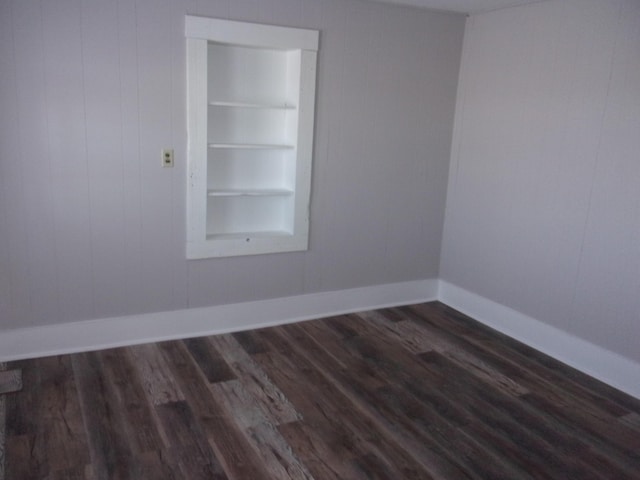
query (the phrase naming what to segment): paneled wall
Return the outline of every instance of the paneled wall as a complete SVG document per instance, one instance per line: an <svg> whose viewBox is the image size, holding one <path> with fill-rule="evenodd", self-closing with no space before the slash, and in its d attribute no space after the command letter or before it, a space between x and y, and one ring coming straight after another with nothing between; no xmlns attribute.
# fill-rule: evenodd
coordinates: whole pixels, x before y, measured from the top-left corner
<svg viewBox="0 0 640 480"><path fill-rule="evenodd" d="M640 120L640 3L636 0L565 0L497 11L469 18L466 28L454 136L441 269L442 279L639 362L640 358Z"/></svg>
<svg viewBox="0 0 640 480"><path fill-rule="evenodd" d="M354 0L7 0L0 2L0 316L0 329L6 329L222 304L437 277L454 106L464 22L464 17ZM321 30L311 215L311 249L307 252L193 261L185 261L185 153L186 147L184 18L185 13L317 29ZM175 148L176 168L161 168L160 149Z"/></svg>

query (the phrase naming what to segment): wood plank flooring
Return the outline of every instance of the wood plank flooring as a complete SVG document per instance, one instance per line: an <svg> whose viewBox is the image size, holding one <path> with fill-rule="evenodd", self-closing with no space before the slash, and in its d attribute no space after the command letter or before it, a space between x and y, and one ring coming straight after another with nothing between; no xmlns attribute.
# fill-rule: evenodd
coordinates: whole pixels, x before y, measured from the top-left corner
<svg viewBox="0 0 640 480"><path fill-rule="evenodd" d="M22 368L23 391L6 395L6 479L185 479L294 480L367 479L640 479L640 402L485 327L438 302L380 310L240 333L9 363L8 368Z"/></svg>

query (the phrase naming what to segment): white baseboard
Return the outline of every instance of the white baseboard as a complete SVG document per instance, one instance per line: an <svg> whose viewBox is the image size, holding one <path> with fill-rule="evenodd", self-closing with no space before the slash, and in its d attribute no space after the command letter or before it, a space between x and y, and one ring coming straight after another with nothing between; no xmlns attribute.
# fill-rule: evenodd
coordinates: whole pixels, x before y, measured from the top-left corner
<svg viewBox="0 0 640 480"><path fill-rule="evenodd" d="M635 397L640 398L640 364L514 310L444 281L430 279L326 292L243 303L110 318L4 331L0 331L0 362L93 350L151 342L224 333L265 327L353 312L438 300L503 333Z"/></svg>
<svg viewBox="0 0 640 480"><path fill-rule="evenodd" d="M436 300L438 291L438 279L431 279L380 285L243 303L110 318L4 331L0 331L0 362L93 350L151 342L224 333L277 325L347 313Z"/></svg>
<svg viewBox="0 0 640 480"><path fill-rule="evenodd" d="M440 281L439 296L440 301L486 325L612 386L640 399L640 364L521 313L444 281Z"/></svg>

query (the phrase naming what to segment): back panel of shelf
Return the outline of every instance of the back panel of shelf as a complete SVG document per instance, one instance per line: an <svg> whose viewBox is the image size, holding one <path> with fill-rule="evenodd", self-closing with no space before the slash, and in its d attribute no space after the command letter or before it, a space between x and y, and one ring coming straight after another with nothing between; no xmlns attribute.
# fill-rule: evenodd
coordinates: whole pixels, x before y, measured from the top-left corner
<svg viewBox="0 0 640 480"><path fill-rule="evenodd" d="M291 148L295 147L296 137L295 129L290 127L296 123L289 121L288 116L296 116L297 111L286 109L227 107L212 106L208 107L208 142L215 144L256 144L280 146Z"/></svg>
<svg viewBox="0 0 640 480"><path fill-rule="evenodd" d="M300 50L281 50L246 47L208 42L208 63L209 67L208 102L234 102L238 104L248 104L270 106L297 107L300 63Z"/></svg>
<svg viewBox="0 0 640 480"><path fill-rule="evenodd" d="M295 152L297 139L300 51L244 47L208 42L208 90L207 135L209 144L207 168L207 185L209 190L222 191L289 191L287 195L218 195L207 200L207 233L209 237L255 233L281 235L293 234L294 225L295 183Z"/></svg>
<svg viewBox="0 0 640 480"><path fill-rule="evenodd" d="M291 235L293 228L293 217L292 213L294 200L291 195L276 195L272 196L243 196L221 197L209 197L207 209L207 236L214 239L216 235L236 235L251 236L252 234L273 232L279 235Z"/></svg>
<svg viewBox="0 0 640 480"><path fill-rule="evenodd" d="M207 189L222 189L226 188L239 189L287 189L293 191L295 187L295 152L290 150L230 149L217 149L209 151L209 167L207 173Z"/></svg>

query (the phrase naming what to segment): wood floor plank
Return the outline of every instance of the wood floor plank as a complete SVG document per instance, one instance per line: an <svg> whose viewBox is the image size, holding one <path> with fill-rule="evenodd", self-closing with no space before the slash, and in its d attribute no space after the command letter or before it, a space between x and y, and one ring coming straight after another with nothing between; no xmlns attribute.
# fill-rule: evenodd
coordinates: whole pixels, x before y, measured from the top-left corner
<svg viewBox="0 0 640 480"><path fill-rule="evenodd" d="M622 392L556 360L530 347L494 330L455 310L439 302L429 302L401 308L412 316L418 315L419 321L428 321L439 325L444 329L477 341L498 353L501 352L507 357L513 356L517 360L527 359L539 365L548 370L547 374L551 375L558 374L555 378L559 385L577 384L584 388L583 394L588 396L595 395L594 401L603 401L606 406L612 402L618 405L610 407L615 411L621 407L631 412L640 413L640 398L635 398Z"/></svg>
<svg viewBox="0 0 640 480"><path fill-rule="evenodd" d="M446 392L448 398L456 398L461 406L463 405L460 401L465 396L464 392L472 388L476 384L470 376L476 373L473 368L467 368L465 369L459 368L457 373L450 375L453 378L461 376L463 372L467 377L464 384L456 390L449 390ZM491 391L490 386L496 386L495 382L489 382L483 387L479 385L480 388L476 389L476 394L468 398L466 404L474 418L478 418L480 410L474 410L474 404L479 402L478 393L482 392L486 393ZM485 404L485 412L491 411L491 403L496 401L497 395L495 395ZM404 387L411 391L415 391L411 384L408 384ZM443 368L439 368L435 371L443 372ZM600 422L597 424L604 427ZM465 365L463 361L461 365ZM417 375L420 373L416 373L413 375ZM620 475L624 475L621 471ZM619 478L625 478L624 476Z"/></svg>
<svg viewBox="0 0 640 480"><path fill-rule="evenodd" d="M118 349L73 356L73 367L78 383L79 395L91 457L91 472L94 479L176 478L160 454L163 444L152 415L149 411L150 403L145 400L141 383L137 382L127 351L123 349Z"/></svg>
<svg viewBox="0 0 640 480"><path fill-rule="evenodd" d="M0 480L5 480L5 460L6 438L6 404L5 397L0 395Z"/></svg>
<svg viewBox="0 0 640 480"><path fill-rule="evenodd" d="M430 302L401 308L413 315L418 315L419 321L431 322L445 329L479 343L499 354L518 362L528 362L521 364L529 369L539 365L542 376L549 379L555 384L562 388L568 388L572 390L579 386L578 397L587 397L597 404L601 402L601 408L610 409L611 414L620 414L621 408L627 412L635 412L640 413L640 399L632 397L587 375L559 362L544 354L488 327L479 323L467 316L439 302Z"/></svg>
<svg viewBox="0 0 640 480"><path fill-rule="evenodd" d="M219 353L213 348L206 338L194 338L183 340L183 342L199 367L207 378L210 383L222 382L237 379L233 371Z"/></svg>
<svg viewBox="0 0 640 480"><path fill-rule="evenodd" d="M245 401L252 401L274 425L296 421L300 419L300 415L282 392L275 386L267 375L255 362L249 354L232 335L220 335L208 339L213 346L228 363L241 384L246 395L251 396ZM234 382L228 382L229 386Z"/></svg>
<svg viewBox="0 0 640 480"><path fill-rule="evenodd" d="M561 405L568 411L580 411L585 412L586 417L593 417L599 419L599 423L605 425L616 421L619 415L627 411L609 401L603 401L599 395L587 392L582 392L582 388L578 389L576 385L562 381L555 381L557 373L551 369L541 366L535 359L522 355L516 351L507 350L503 343L513 343L513 339L506 342L495 342L486 330L481 329L477 336L473 335L473 329L465 323L450 325L451 322L439 315L431 315L427 319L416 315L417 308L402 308L418 322L422 322L425 328L438 329L453 343L491 365L533 393L542 393L551 402L557 405ZM458 335L453 335L454 330Z"/></svg>
<svg viewBox="0 0 640 480"><path fill-rule="evenodd" d="M421 393L422 401L446 421L455 426L465 425L470 421L470 417L445 395L441 390L446 387L446 377L436 372L432 372L419 363L415 361L415 357L398 346L388 342L377 336L366 335L366 337L355 336L346 341L339 343L323 343L324 350L330 350L333 357L337 357L347 365L348 371L358 371L360 381L366 380L370 391L390 385L402 384L409 388L417 388L421 385L425 386ZM296 337L297 341L311 351L316 346L303 337ZM314 338L318 335L320 330L332 327L329 323L326 327L319 323L309 335ZM317 357L324 354L319 351L315 351ZM308 327L304 325L300 329L304 330Z"/></svg>
<svg viewBox="0 0 640 480"><path fill-rule="evenodd" d="M13 451L25 465L20 474L25 478L41 478L76 465L88 463L89 459L84 428L76 395L74 382L68 357L51 357L35 360L26 378L34 388L28 395L24 395L28 409L18 408L18 394L13 394L8 397L10 408L8 414L8 431L11 436L17 435L20 439L18 450L12 450L10 445L7 467L11 473L14 466Z"/></svg>
<svg viewBox="0 0 640 480"><path fill-rule="evenodd" d="M319 480L335 480L347 479L361 480L362 476L351 462L350 458L346 458L343 452L338 452L330 446L324 438L318 433L316 429L305 422L294 422L286 425L281 425L278 429L289 444L294 445L296 455L306 466L313 478Z"/></svg>
<svg viewBox="0 0 640 480"><path fill-rule="evenodd" d="M585 406L598 409L612 416L620 416L634 411L640 413L640 399L635 399L573 369L528 346L514 340L489 328L438 302L401 307L413 319L423 324L432 324L441 330L465 339L467 344L487 349L495 355L516 363L525 372L533 374L540 380L544 380L547 387L557 388L563 397L570 393L574 399L585 400Z"/></svg>
<svg viewBox="0 0 640 480"><path fill-rule="evenodd" d="M270 478L260 464L259 456L233 419L229 417L222 406L213 398L208 387L208 381L192 361L186 349L181 342L164 342L160 347L185 396L185 400L189 403L195 417L206 433L212 450L218 460L223 466L225 472L230 479L250 479L260 480Z"/></svg>
<svg viewBox="0 0 640 480"><path fill-rule="evenodd" d="M222 383L216 383L209 386L212 396L235 421L253 447L257 451L265 470L269 472L271 478L299 480L311 480L312 477L306 468L295 455L286 441L277 429L282 422L270 415L272 402L265 402L263 395L256 396L246 387L252 383L242 381L238 379ZM287 401L287 405L295 414L287 421L296 421L301 417ZM276 388L269 382L273 389ZM266 374L262 374L266 379ZM284 400L284 395L280 393Z"/></svg>
<svg viewBox="0 0 640 480"><path fill-rule="evenodd" d="M522 400L503 395L497 395L491 390L467 381L465 373L460 371L459 367L451 362L446 366L448 360L432 352L420 355L422 360L426 361L430 364L437 363L437 369L444 372L450 371L452 377L459 379L462 384L462 389L467 390L478 401L472 407L474 416L481 418L485 417L485 411L497 410L509 415L516 424L521 434L534 435L543 440L551 446L551 450L560 457L563 473L586 469L593 473L586 477L602 475L606 478L628 478L629 472L615 463L613 458L602 453L598 446L577 424L568 423L560 423L546 412ZM494 428L494 420L489 420L489 428ZM546 473L551 476L551 472Z"/></svg>
<svg viewBox="0 0 640 480"><path fill-rule="evenodd" d="M547 423L534 410L523 408L523 403L508 395L503 395L484 386L471 374L446 357L436 352L430 352L419 355L421 359L430 365L437 365L437 369L454 379L449 394L457 398L461 395L467 395L474 400L467 403L467 407L474 420L464 427L468 431L501 449L513 459L520 463L537 478L566 478L567 473L576 478L602 478L599 474L593 471L593 464L585 463L582 456L588 452L588 446L580 441L579 437L558 431ZM540 472L540 464L545 466Z"/></svg>
<svg viewBox="0 0 640 480"><path fill-rule="evenodd" d="M621 416L619 419L620 422L636 430L636 431L640 431L640 414L634 412Z"/></svg>
<svg viewBox="0 0 640 480"><path fill-rule="evenodd" d="M118 413L127 429L128 437L133 449L140 454L148 452L158 451L163 448L164 442L155 422L151 409L137 372L133 366L132 360L127 349L113 349L97 352L107 383L106 387L112 401L111 408Z"/></svg>
<svg viewBox="0 0 640 480"><path fill-rule="evenodd" d="M160 404L156 408L157 412L164 429L171 434L172 440L167 455L172 472L176 479L210 480L228 480L220 463L211 449L207 436L185 400Z"/></svg>
<svg viewBox="0 0 640 480"><path fill-rule="evenodd" d="M422 416L418 422L411 411L402 411L395 402L396 398L385 395L385 388L390 388L389 383L381 379L375 368L365 369L358 368L356 362L334 349L332 353L342 356L344 363L351 364L346 371L333 363L333 358L325 353L324 349L303 335L297 335L296 340L300 350L290 352L288 356L294 356L296 365L304 364L305 360L333 380L328 385L334 385L338 392L345 396L362 411L366 413L368 420L386 436L390 436L394 443L401 444L412 456L414 460L422 464L428 474L437 478L481 478L472 473L471 469L467 469L446 452L447 448L440 446L431 433L444 430L455 431L456 426L446 426L438 421L438 415L432 411L429 416L425 410L420 411ZM286 327L287 331L304 330L310 326L306 324ZM357 375L351 376L347 371L357 371ZM433 429L427 418L436 423ZM411 407L419 408L418 403ZM323 385L323 389L330 388Z"/></svg>
<svg viewBox="0 0 640 480"><path fill-rule="evenodd" d="M358 467L356 459L374 454L381 459L388 459L389 455L393 456L397 464L394 468L395 478L430 478L428 472L394 443L389 441L384 432L380 430L324 376L303 357L294 353L286 357L277 351L257 355L263 367L291 400L303 416L304 422L283 425L279 428L291 442L295 452L314 465L309 467L317 478L324 478L329 475L339 478L367 478ZM295 380L297 368L302 368L311 382L302 386ZM330 459L330 466L326 465L326 459Z"/></svg>
<svg viewBox="0 0 640 480"><path fill-rule="evenodd" d="M392 478L431 478L428 470L405 451L384 429L380 429L367 413L340 390L331 377L321 370L300 351L292 348L285 354L274 352L257 356L261 365L274 379L303 415L305 425L312 425L316 435L320 435L331 448L341 447L340 453L353 452L345 462L352 468L357 465L356 459L367 459L373 455L380 459L385 459L384 465L397 463L399 469ZM261 334L275 333L275 337L270 335L271 342L278 338L276 342L281 348L285 338L272 331ZM301 369L309 381L301 385L295 373ZM308 443L317 445L321 442L317 439ZM306 437L313 440L313 436L308 432ZM285 327L283 330L289 331L293 328ZM372 388L377 388L377 382Z"/></svg>
<svg viewBox="0 0 640 480"><path fill-rule="evenodd" d="M37 464L31 461L32 454L37 454L33 448L38 428L38 416L35 412L39 412L37 391L40 386L41 378L36 367L37 362L34 360L13 362L13 367L22 369L25 365L30 367L23 371L23 382L32 388L22 390L14 395L2 396L6 408L5 423L5 473L7 478L37 478Z"/></svg>
<svg viewBox="0 0 640 480"><path fill-rule="evenodd" d="M34 435L30 434L22 434L9 437L5 450L5 478L27 479L46 478L42 475L39 476L37 471L31 461L32 455L32 447L34 443L33 439Z"/></svg>
<svg viewBox="0 0 640 480"><path fill-rule="evenodd" d="M6 407L5 480L55 479L113 480L177 480L188 479L241 480L363 480L367 479L448 480L526 479L640 480L640 400L626 395L501 334L440 303L434 302L336 316L295 324L231 334L13 362L1 368L22 369L22 390L0 396Z"/></svg>
<svg viewBox="0 0 640 480"><path fill-rule="evenodd" d="M267 347L263 344L253 331L245 331L243 332L237 332L232 334L238 343L250 354L260 353L264 353L267 351Z"/></svg>
<svg viewBox="0 0 640 480"><path fill-rule="evenodd" d="M94 477L99 480L105 480L114 478L133 479L141 475L142 469L126 435L120 435L119 432L125 430L126 426L109 401L109 394L106 379L99 361L98 355L94 353L85 353L72 356L73 369L78 386L80 403L86 428L93 472Z"/></svg>
<svg viewBox="0 0 640 480"><path fill-rule="evenodd" d="M468 388L469 384L473 382L471 378L468 378L463 388L456 391L448 389L447 394L447 398L456 398L458 402L462 405L461 400L461 394L464 394L464 389ZM419 389L414 388L410 383L406 383L402 386L411 392L419 398L423 400L427 399L427 403L433 404L433 400L426 397L421 393ZM413 379L417 379L420 372L413 372L407 380L409 382ZM477 403L474 397L468 397L466 404L469 405L473 405ZM379 355L374 351L367 354L374 359ZM477 417L479 411L472 410L474 417ZM488 404L484 408L490 409L492 405ZM395 376L395 371L390 371L391 375ZM416 382L417 386L425 382ZM388 348L385 353L388 354ZM542 452L543 455L548 452Z"/></svg>
<svg viewBox="0 0 640 480"><path fill-rule="evenodd" d="M606 424L597 419L586 416L581 412L560 407L547 400L542 396L535 394L530 394L523 397L525 402L544 412L557 423L574 426L580 431L584 440L592 445L596 450L605 452L610 464L626 471L625 477L634 478L640 473L640 438L629 431L625 425L617 424Z"/></svg>
<svg viewBox="0 0 640 480"><path fill-rule="evenodd" d="M456 402L447 401L448 396L440 395L444 386L440 380L434 377L429 377L419 368L414 368L404 371L398 368L400 364L407 365L410 360L406 353L397 350L394 355L389 355L390 351L388 345L379 345L371 338L364 339L355 337L348 344L353 347L351 353L357 358L377 366L379 372L386 376L389 381L389 386L378 389L378 403L388 402L389 406L406 415L414 426L418 426L421 436L436 437L440 445L444 445L448 452L466 452L455 460L458 464L466 466L469 472L479 471L478 458L493 458L493 463L499 464L503 460L502 469L510 469L509 461L496 452L487 450L484 445L478 445L471 439L459 434L460 430L474 420L465 411L465 404L458 397ZM431 384L435 379L438 389L420 388L416 386ZM518 471L519 478L526 478L526 470ZM381 348L388 354L381 363ZM468 399L467 403L471 403L474 399ZM406 395L407 390L412 395Z"/></svg>
<svg viewBox="0 0 640 480"><path fill-rule="evenodd" d="M387 308L375 310L385 317L388 321L393 322L405 320L406 316L396 308ZM370 312L361 312L365 314Z"/></svg>
<svg viewBox="0 0 640 480"><path fill-rule="evenodd" d="M313 476L306 466L294 452L290 445L282 435L277 426L267 423L261 423L248 428L248 435L251 441L256 447L260 454L264 462L264 468L269 471L271 478L278 479L305 480L314 480Z"/></svg>
<svg viewBox="0 0 640 480"><path fill-rule="evenodd" d="M385 324L382 316L375 313L361 317L373 322L381 327L390 329L406 348L413 353L417 354L429 351L436 351L458 363L488 383L509 394L517 396L529 393L529 390L495 368L481 358L449 341L437 331L429 330L423 325L418 325L407 319L389 324Z"/></svg>
<svg viewBox="0 0 640 480"><path fill-rule="evenodd" d="M32 414L37 408L38 397L37 392L41 382L41 377L37 368L37 359L29 361L24 360L22 361L13 362L13 366L22 370L23 374L23 385L29 385L30 389L24 389L16 394L5 396L7 412L6 419L6 434L9 436L15 436L27 434L35 434L37 427L37 416Z"/></svg>
<svg viewBox="0 0 640 480"><path fill-rule="evenodd" d="M51 472L72 469L79 464L83 465L89 463L89 453L86 432L82 420L80 404L78 400L76 386L69 357L48 357L39 359L38 366L42 380L39 393L40 401L40 416L43 420L40 424L38 430L38 441L44 444L42 448L47 451L49 457L48 462Z"/></svg>
<svg viewBox="0 0 640 480"><path fill-rule="evenodd" d="M22 388L22 373L20 369L14 369L12 370L0 370L0 395L8 393L12 393L18 391Z"/></svg>
<svg viewBox="0 0 640 480"><path fill-rule="evenodd" d="M160 405L166 403L171 403L184 400L184 396L172 375L164 358L155 344L147 344L129 347L129 351L135 367L138 371L138 378L140 378L148 399L155 405Z"/></svg>

